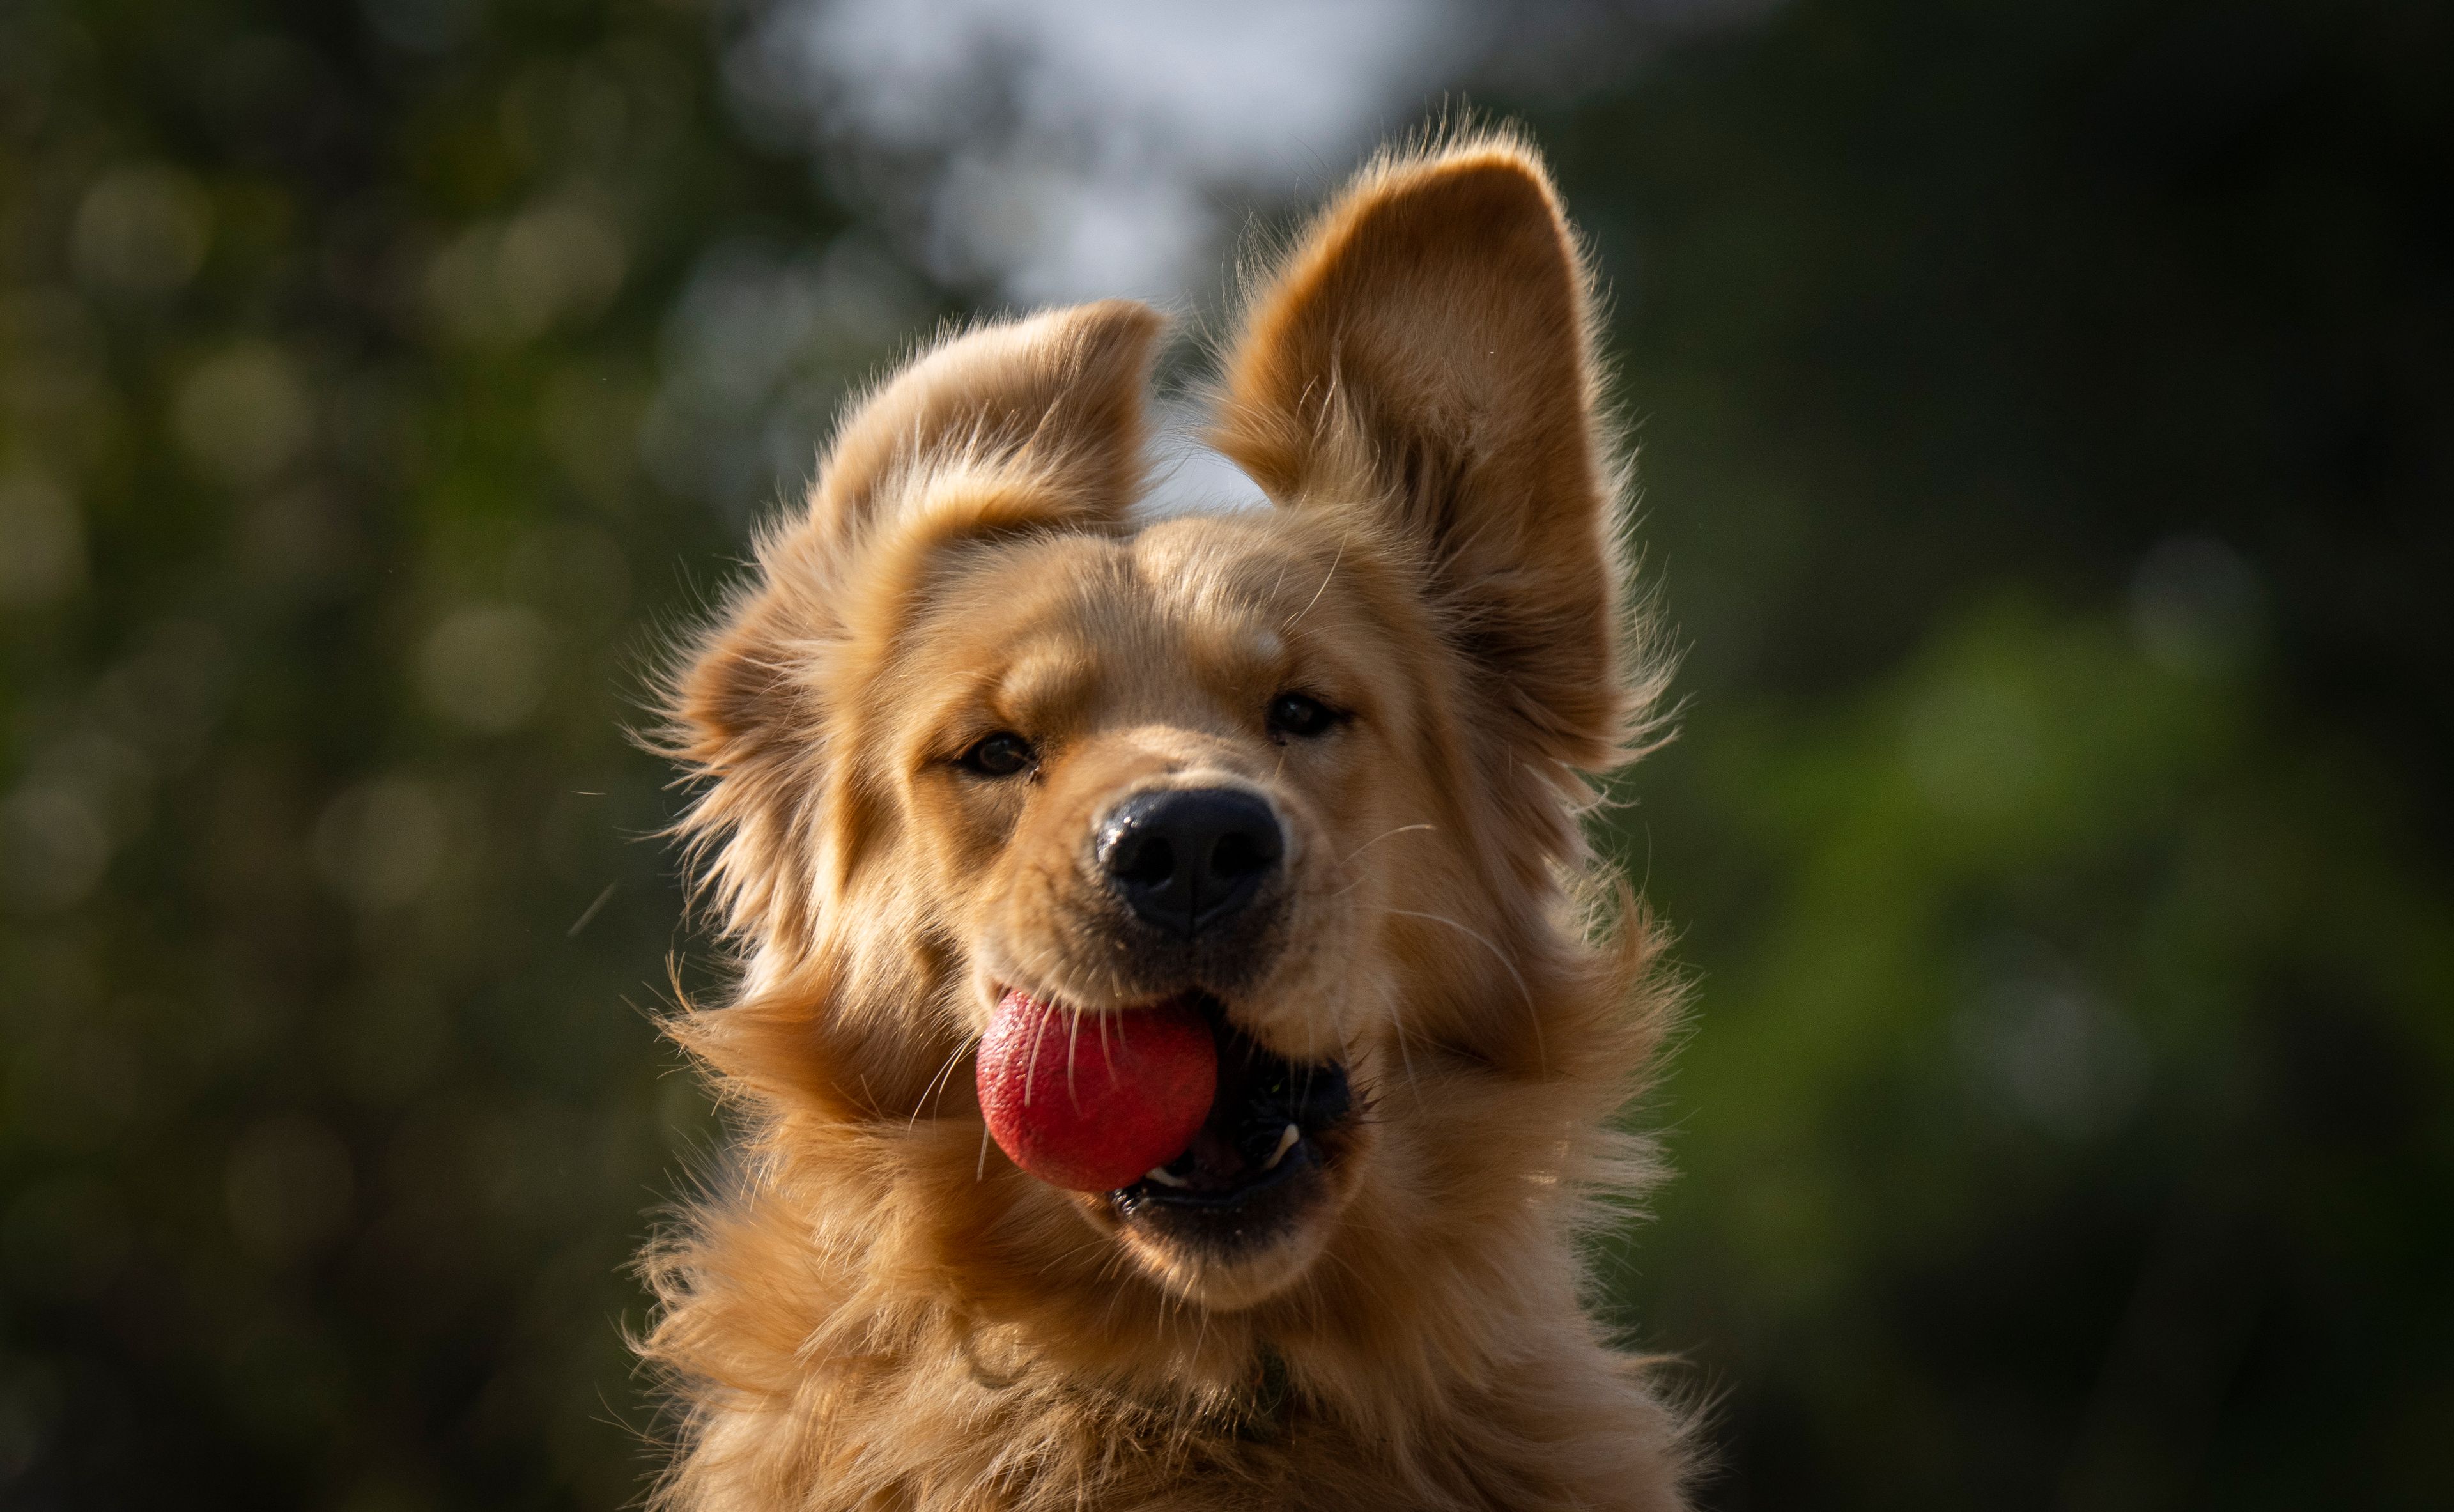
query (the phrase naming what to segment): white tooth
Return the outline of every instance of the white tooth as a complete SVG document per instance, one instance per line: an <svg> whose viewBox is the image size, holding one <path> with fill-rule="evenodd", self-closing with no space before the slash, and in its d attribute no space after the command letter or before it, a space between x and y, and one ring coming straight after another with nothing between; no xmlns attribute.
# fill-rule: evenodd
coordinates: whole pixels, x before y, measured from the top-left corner
<svg viewBox="0 0 2454 1512"><path fill-rule="evenodd" d="M1285 1156L1300 1139L1300 1133L1297 1126L1291 1122L1284 1127L1274 1151L1262 1166L1263 1171L1273 1170L1279 1164Z"/></svg>
<svg viewBox="0 0 2454 1512"><path fill-rule="evenodd" d="M1171 1187L1183 1187L1189 1185L1184 1179L1174 1176L1161 1167L1155 1167L1146 1173L1145 1179Z"/></svg>

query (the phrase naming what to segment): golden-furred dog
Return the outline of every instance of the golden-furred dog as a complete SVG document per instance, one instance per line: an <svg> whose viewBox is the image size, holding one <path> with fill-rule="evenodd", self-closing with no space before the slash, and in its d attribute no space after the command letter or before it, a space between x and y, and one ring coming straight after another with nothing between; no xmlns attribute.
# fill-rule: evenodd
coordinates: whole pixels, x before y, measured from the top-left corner
<svg viewBox="0 0 2454 1512"><path fill-rule="evenodd" d="M1682 1420L1583 1311L1578 1242L1604 1199L1642 1179L1646 1147L1608 1126L1662 1035L1669 998L1634 900L1589 877L1579 813L1649 729L1659 672L1623 611L1617 454L1599 417L1590 275L1539 158L1517 136L1482 133L1377 161L1319 217L1255 294L1217 383L1215 441L1270 494L1272 507L1137 523L1156 313L1117 300L974 329L914 359L848 415L803 509L761 540L756 574L675 678L674 747L703 782L686 825L744 961L734 1000L677 1022L741 1124L738 1164L649 1260L664 1309L644 1349L677 1397L679 1446L661 1494L672 1508L1680 1508ZM1161 1005L1197 1005L1218 1049L1216 1099L1189 1149L1119 1190L1073 1193L1029 1176L990 1142L971 1062L1006 994L1061 1006L1085 1042Z"/></svg>

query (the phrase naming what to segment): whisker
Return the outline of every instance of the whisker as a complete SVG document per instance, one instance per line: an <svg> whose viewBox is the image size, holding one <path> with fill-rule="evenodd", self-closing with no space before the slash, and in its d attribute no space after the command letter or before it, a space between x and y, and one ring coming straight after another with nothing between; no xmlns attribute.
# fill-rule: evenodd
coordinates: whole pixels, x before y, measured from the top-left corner
<svg viewBox="0 0 2454 1512"><path fill-rule="evenodd" d="M1426 822L1395 828L1378 836L1359 846L1339 863L1339 869L1345 869L1365 850L1384 839L1402 834L1417 831L1436 831L1438 827ZM1330 898L1339 897L1360 886L1369 878L1368 875L1358 875L1348 882L1326 896Z"/></svg>
<svg viewBox="0 0 2454 1512"><path fill-rule="evenodd" d="M1031 1102L1037 1060L1050 1016L1042 1013L1035 1029L1035 1035L1030 1057L1026 1066L1026 1080L1023 1103L1027 1108Z"/></svg>
<svg viewBox="0 0 2454 1512"><path fill-rule="evenodd" d="M1547 1076L1547 1057L1539 1012L1528 985L1513 960L1492 940L1452 918L1434 914L1388 907L1385 913L1441 923L1482 945L1494 955L1516 981L1529 1013L1529 1019L1537 1041L1538 1062Z"/></svg>
<svg viewBox="0 0 2454 1512"><path fill-rule="evenodd" d="M948 1081L955 1064L979 1037L972 1036L961 1039L925 1088L907 1124L907 1132L915 1127L922 1107L928 1104L934 1095L940 1094Z"/></svg>
<svg viewBox="0 0 2454 1512"><path fill-rule="evenodd" d="M1053 1256L1036 1269L1036 1275L1044 1277L1056 1267L1071 1261L1077 1257L1095 1250L1112 1247L1112 1241L1106 1238L1096 1236ZM1103 1260L1102 1268L1111 1261Z"/></svg>
<svg viewBox="0 0 2454 1512"><path fill-rule="evenodd" d="M1401 1061L1406 1073L1411 1093L1418 1108L1422 1102L1418 1079L1411 1055L1411 1048L1402 1013L1389 983L1384 978L1376 984L1388 1008L1390 1021L1398 1040Z"/></svg>
<svg viewBox="0 0 2454 1512"><path fill-rule="evenodd" d="M1069 1005L1071 1018L1069 1022L1067 1075L1069 1101L1077 1115L1080 1111L1076 1078L1075 1060L1081 1012L1078 1004Z"/></svg>
<svg viewBox="0 0 2454 1512"><path fill-rule="evenodd" d="M1303 610L1286 623L1282 630L1291 630L1305 617L1318 603L1334 578L1336 570L1342 561L1343 554L1351 538L1350 534L1342 536L1337 552L1320 586Z"/></svg>
<svg viewBox="0 0 2454 1512"><path fill-rule="evenodd" d="M1341 867L1350 864L1363 852L1390 837L1407 833L1435 831L1437 827L1427 822L1422 822L1396 827L1376 837L1358 847L1339 862Z"/></svg>

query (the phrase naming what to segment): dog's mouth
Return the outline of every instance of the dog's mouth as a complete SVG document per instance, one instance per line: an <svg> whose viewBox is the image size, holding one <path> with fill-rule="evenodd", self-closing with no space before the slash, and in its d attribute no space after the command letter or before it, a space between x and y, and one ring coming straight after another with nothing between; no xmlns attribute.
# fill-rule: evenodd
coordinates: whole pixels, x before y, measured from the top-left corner
<svg viewBox="0 0 2454 1512"><path fill-rule="evenodd" d="M1175 1159L1106 1196L1122 1220L1165 1239L1221 1252L1265 1242L1297 1221L1312 1204L1321 1176L1342 1158L1357 1106L1347 1073L1339 1061L1292 1061L1273 1052L1231 1022L1221 1004L1203 994L1195 1002L1211 1028L1217 1054L1217 1085L1211 1107L1189 1145Z"/></svg>

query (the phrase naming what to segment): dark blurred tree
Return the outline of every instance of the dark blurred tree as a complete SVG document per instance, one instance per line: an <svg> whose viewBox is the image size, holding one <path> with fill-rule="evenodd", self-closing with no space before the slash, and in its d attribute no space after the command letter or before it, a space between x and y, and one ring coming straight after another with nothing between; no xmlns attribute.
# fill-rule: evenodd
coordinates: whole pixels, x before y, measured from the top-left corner
<svg viewBox="0 0 2454 1512"><path fill-rule="evenodd" d="M1621 1256L1629 1318L1647 1341L1690 1353L1720 1399L1729 1469L1707 1499L1718 1507L2443 1506L2454 1310L2443 1265L2454 1234L2454 626L2439 580L2454 563L2454 28L2443 7L1993 5L1803 0L1751 30L1673 50L1615 91L1535 117L1615 278L1626 393L1643 427L1647 549L1692 651L1688 738L1635 776L1619 838L1702 978L1696 1029L1659 1107L1680 1175Z"/></svg>
<svg viewBox="0 0 2454 1512"><path fill-rule="evenodd" d="M834 393L934 309L815 188L807 161L747 139L720 96L718 25L690 4L172 4L84 0L0 7L0 1500L10 1505L621 1504L648 1467L619 1329L640 1317L626 1263L703 1112L647 1022L678 938L659 767L626 746L659 625L695 605L684 571L738 549L743 517L807 464Z"/></svg>

